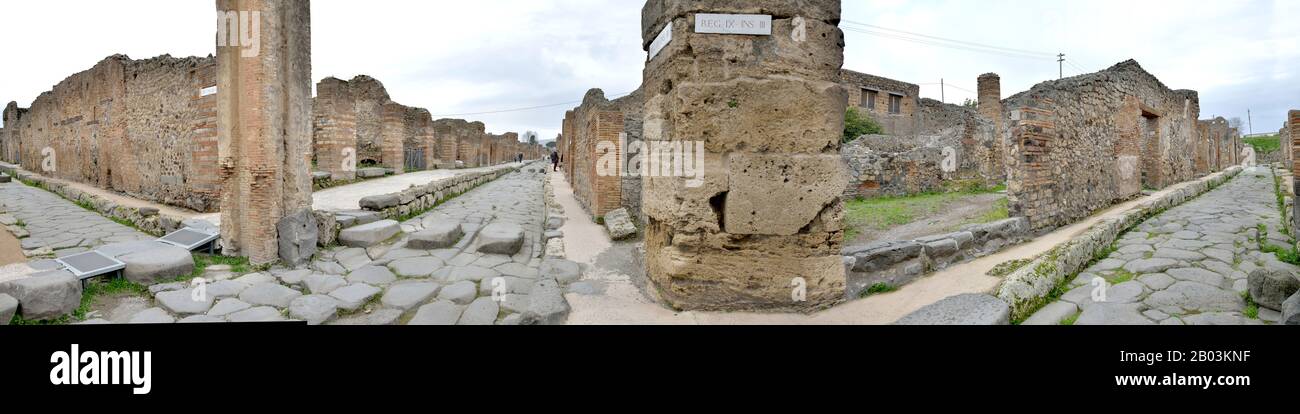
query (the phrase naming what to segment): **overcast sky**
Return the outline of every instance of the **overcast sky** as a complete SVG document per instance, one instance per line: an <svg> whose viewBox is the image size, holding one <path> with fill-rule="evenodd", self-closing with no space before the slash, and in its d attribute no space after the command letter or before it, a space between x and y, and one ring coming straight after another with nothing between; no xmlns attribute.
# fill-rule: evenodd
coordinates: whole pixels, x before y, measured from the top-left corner
<svg viewBox="0 0 1300 414"><path fill-rule="evenodd" d="M1279 130L1288 108L1300 108L1300 24L1300 0L1120 0L1116 1L1082 0L844 0L847 68L923 85L922 96L938 99L940 78L951 86L945 90L948 103L974 97L975 77L991 71L1002 75L1004 98L1057 75L1057 62L1046 54L1066 53L1066 77L1080 72L1071 65L1093 72L1132 57L1172 88L1199 90L1203 116L1245 117L1252 108L1255 133ZM641 0L371 0L367 1L317 0L313 2L313 79L369 74L383 82L396 102L429 109L434 115L484 121L492 133L538 131L544 140L556 136L564 111L575 105L588 88L600 87L611 97L637 89L645 57L639 35ZM125 2L86 0L43 0L0 3L0 39L6 39L0 74L0 100L25 106L63 79L117 52L139 59L165 54L176 56L207 55L214 52L214 3L210 0L136 0ZM1025 51L1033 58L934 45L951 43L929 38L925 44L896 38L928 36ZM474 113L544 106L539 109L478 115Z"/></svg>

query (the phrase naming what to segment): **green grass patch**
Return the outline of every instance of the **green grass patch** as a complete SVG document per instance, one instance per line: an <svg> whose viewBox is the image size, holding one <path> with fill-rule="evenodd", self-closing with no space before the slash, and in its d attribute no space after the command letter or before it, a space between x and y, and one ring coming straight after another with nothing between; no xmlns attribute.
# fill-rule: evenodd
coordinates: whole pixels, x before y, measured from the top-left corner
<svg viewBox="0 0 1300 414"><path fill-rule="evenodd" d="M1280 137L1277 135L1270 135L1268 136L1245 138L1241 140L1246 144L1250 145L1255 148L1256 153L1261 155L1271 153L1280 149L1281 145Z"/></svg>
<svg viewBox="0 0 1300 414"><path fill-rule="evenodd" d="M899 288L890 284L881 282L883 283L877 283L869 287L860 294L860 297L865 298L873 295L887 293L897 291Z"/></svg>
<svg viewBox="0 0 1300 414"><path fill-rule="evenodd" d="M847 231L845 236L852 239L864 229L875 230L884 230L892 227L911 223L921 218L938 213L969 196L1000 192L999 187L981 187L974 189L960 189L944 192L932 192L908 196L891 196L871 198L859 198L845 203ZM994 203L992 208L971 220L968 224L986 223L1008 218L1007 200L1003 198Z"/></svg>
<svg viewBox="0 0 1300 414"><path fill-rule="evenodd" d="M71 315L66 315L56 319L36 321L24 319L17 315L12 318L11 325L26 326L40 326L65 325L75 322L85 320L96 299L103 296L128 295L148 297L148 287L130 281L124 278L114 278L109 280L88 280L79 306Z"/></svg>
<svg viewBox="0 0 1300 414"><path fill-rule="evenodd" d="M999 277L1004 277L1022 268L1032 262L1032 258L1028 259L1017 259L1001 263L993 267L987 274L988 276Z"/></svg>
<svg viewBox="0 0 1300 414"><path fill-rule="evenodd" d="M1112 275L1105 278L1110 284L1114 285L1124 283L1132 280L1136 277L1134 274L1124 269L1117 269Z"/></svg>
<svg viewBox="0 0 1300 414"><path fill-rule="evenodd" d="M1258 319L1259 315L1259 308L1258 304L1254 301L1249 292L1242 292L1241 296L1246 303L1246 307L1243 313L1247 318L1254 319Z"/></svg>
<svg viewBox="0 0 1300 414"><path fill-rule="evenodd" d="M1066 326L1071 326L1075 324L1081 315L1081 312L1074 313L1075 314L1064 319L1059 322L1059 325Z"/></svg>

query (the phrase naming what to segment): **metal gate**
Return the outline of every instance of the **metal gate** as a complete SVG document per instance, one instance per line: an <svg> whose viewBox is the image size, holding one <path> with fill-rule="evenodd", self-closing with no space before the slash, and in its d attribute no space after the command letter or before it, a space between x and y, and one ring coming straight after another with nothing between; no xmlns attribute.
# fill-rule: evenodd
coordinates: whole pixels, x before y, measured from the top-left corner
<svg viewBox="0 0 1300 414"><path fill-rule="evenodd" d="M420 148L408 148L404 150L405 156L404 167L406 171L422 171L427 169L427 166L424 149Z"/></svg>

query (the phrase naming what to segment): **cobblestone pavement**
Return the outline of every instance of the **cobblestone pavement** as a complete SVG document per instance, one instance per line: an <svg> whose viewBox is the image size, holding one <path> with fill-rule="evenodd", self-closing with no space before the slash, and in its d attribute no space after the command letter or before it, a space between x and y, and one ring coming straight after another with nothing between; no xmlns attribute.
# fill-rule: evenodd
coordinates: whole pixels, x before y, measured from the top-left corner
<svg viewBox="0 0 1300 414"><path fill-rule="evenodd" d="M7 213L22 221L23 227L30 235L19 242L29 256L51 254L59 257L91 250L105 244L154 239L156 238L110 220L97 213L82 208L74 203L42 189L30 187L16 181L0 185L0 205Z"/></svg>
<svg viewBox="0 0 1300 414"><path fill-rule="evenodd" d="M581 277L580 265L563 259L541 259L545 220L543 174L525 170L512 173L451 200L429 212L401 223L403 231L391 241L367 248L338 247L322 251L311 265L296 269L280 268L244 275L231 274L224 268L208 268L204 300L194 300L193 286L179 283L153 286L155 307L143 310L124 320L151 323L301 320L314 324L459 324L463 325L520 324L554 324L562 322L569 309L564 297L565 286ZM488 254L478 251L478 232L485 226L499 223L516 224L523 228L524 244L515 255ZM453 248L427 250L406 247L410 234L440 222L460 223L465 234ZM107 323L98 319L88 323Z"/></svg>
<svg viewBox="0 0 1300 414"><path fill-rule="evenodd" d="M1256 239L1258 225L1267 225L1270 243L1286 246L1288 238L1279 232L1281 225L1272 176L1266 168L1252 168L1220 187L1196 199L1170 209L1141 224L1118 240L1115 252L1082 272L1070 285L1072 289L1029 319L1025 323L1054 323L1079 312L1075 325L1218 325L1261 324L1278 320L1278 313L1261 307L1257 318L1246 317L1247 277L1251 271L1263 267L1296 268L1277 260L1273 253L1260 253ZM1093 302L1094 280L1099 277L1109 281L1104 302Z"/></svg>

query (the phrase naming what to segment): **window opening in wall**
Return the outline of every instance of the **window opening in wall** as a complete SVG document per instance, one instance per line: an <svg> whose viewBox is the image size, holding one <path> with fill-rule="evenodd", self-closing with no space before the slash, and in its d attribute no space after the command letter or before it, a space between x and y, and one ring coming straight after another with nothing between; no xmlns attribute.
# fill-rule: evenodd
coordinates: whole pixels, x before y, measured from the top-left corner
<svg viewBox="0 0 1300 414"><path fill-rule="evenodd" d="M889 114L901 114L901 106L902 96L900 95L891 94L889 97Z"/></svg>
<svg viewBox="0 0 1300 414"><path fill-rule="evenodd" d="M862 101L860 106L870 109L874 110L876 106L876 102L877 92L872 90L866 89L862 89Z"/></svg>

